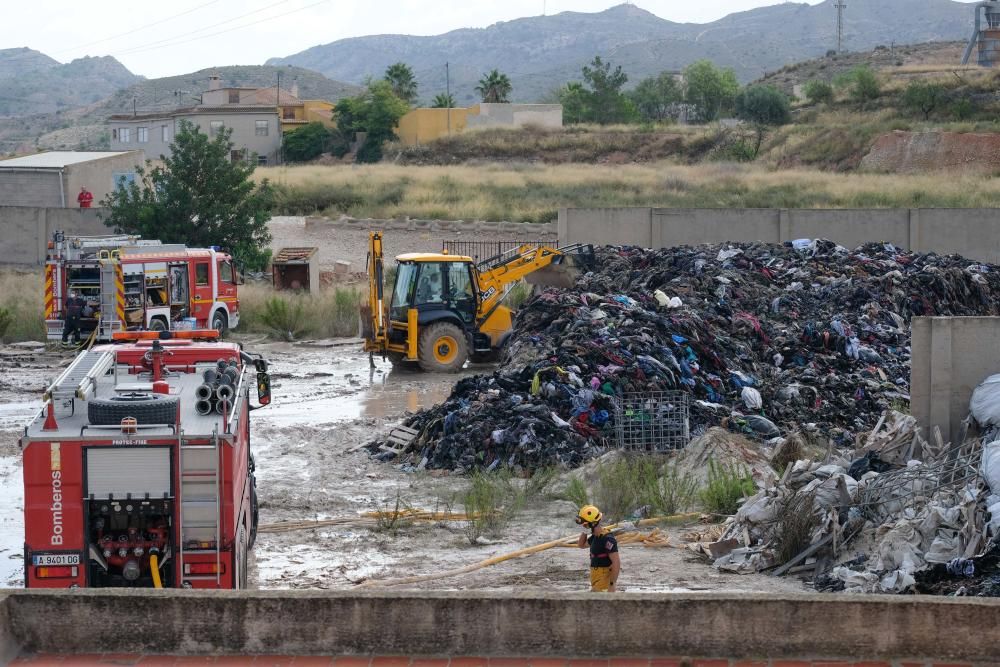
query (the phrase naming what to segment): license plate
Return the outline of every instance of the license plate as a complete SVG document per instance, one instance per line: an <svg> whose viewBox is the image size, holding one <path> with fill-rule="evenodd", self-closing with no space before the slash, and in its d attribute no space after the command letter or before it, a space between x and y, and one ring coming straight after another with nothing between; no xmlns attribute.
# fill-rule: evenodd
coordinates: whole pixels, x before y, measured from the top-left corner
<svg viewBox="0 0 1000 667"><path fill-rule="evenodd" d="M37 566L51 566L80 565L80 558L79 554L37 554L33 556L33 564Z"/></svg>

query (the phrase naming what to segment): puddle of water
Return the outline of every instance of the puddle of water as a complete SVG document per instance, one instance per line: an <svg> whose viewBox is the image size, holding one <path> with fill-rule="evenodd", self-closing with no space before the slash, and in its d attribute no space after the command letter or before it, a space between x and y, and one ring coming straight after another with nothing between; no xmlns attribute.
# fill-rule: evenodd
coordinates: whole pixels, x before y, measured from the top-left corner
<svg viewBox="0 0 1000 667"><path fill-rule="evenodd" d="M282 368L279 362L274 365L276 376L273 382L273 403L260 417L276 425L286 426L298 423L323 423L361 419L395 417L431 407L447 400L457 379L475 372L470 370L459 374L440 375L393 371L390 364L377 362L375 370L370 368L367 357L360 353L346 353L339 351L326 358L314 353L293 366Z"/></svg>
<svg viewBox="0 0 1000 667"><path fill-rule="evenodd" d="M38 412L42 406L42 400L37 401L19 402L9 402L0 404L0 430L21 430Z"/></svg>

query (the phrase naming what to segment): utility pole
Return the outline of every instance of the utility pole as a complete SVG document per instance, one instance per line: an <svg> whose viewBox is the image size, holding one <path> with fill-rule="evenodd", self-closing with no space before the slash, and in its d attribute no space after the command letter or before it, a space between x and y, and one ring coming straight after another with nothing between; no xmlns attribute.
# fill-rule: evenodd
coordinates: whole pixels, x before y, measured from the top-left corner
<svg viewBox="0 0 1000 667"><path fill-rule="evenodd" d="M543 16L546 16L547 0L543 0Z"/></svg>
<svg viewBox="0 0 1000 667"><path fill-rule="evenodd" d="M842 53L843 25L843 12L847 6L843 0L838 0L835 6L837 10L837 52L838 54Z"/></svg>
<svg viewBox="0 0 1000 667"><path fill-rule="evenodd" d="M451 108L452 108L450 92L450 63L446 61L446 85L447 107L447 130L449 137L451 133Z"/></svg>

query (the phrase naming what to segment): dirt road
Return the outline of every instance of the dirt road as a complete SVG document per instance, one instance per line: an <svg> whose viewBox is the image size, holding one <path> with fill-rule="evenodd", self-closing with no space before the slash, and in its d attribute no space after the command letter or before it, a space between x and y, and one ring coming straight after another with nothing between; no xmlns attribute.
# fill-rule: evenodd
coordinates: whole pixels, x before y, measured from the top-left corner
<svg viewBox="0 0 1000 667"><path fill-rule="evenodd" d="M246 347L272 358L274 405L254 413L251 444L257 463L262 523L358 516L365 511L393 508L396 498L415 508L461 511L452 498L467 483L463 478L402 471L396 466L375 461L357 447L396 424L407 413L439 402L449 394L456 376L396 372L380 361L372 371L356 340L340 340L289 344L247 340ZM395 533L373 527L332 527L292 532L259 534L256 550L255 584L261 588L348 588L363 580L440 572L574 533L574 507L566 501L540 500L525 510L502 540L471 546L459 522L405 526ZM44 384L69 357L56 353L36 352L29 346L0 348L0 586L22 586L23 500L17 439L19 429L40 406ZM723 574L684 549L623 546L622 588L633 591L802 591L804 586L795 580ZM409 585L408 589L585 590L586 551L558 548L458 577ZM673 544L678 544L680 529L667 529ZM466 373L490 371L486 368L468 369Z"/></svg>

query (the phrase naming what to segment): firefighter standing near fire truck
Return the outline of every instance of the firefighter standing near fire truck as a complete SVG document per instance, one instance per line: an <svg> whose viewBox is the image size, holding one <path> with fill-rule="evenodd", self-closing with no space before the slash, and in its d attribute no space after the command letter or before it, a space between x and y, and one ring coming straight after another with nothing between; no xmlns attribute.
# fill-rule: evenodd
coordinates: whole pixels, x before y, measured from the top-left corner
<svg viewBox="0 0 1000 667"><path fill-rule="evenodd" d="M71 291L65 306L65 318L64 327L62 335L62 344L67 346L69 337L73 335L73 344L77 346L80 342L80 318L87 305L86 301L78 296L77 291Z"/></svg>
<svg viewBox="0 0 1000 667"><path fill-rule="evenodd" d="M581 533L578 539L578 548L590 548L590 574L591 592L616 592L616 585L620 572L620 558L617 541L608 529L601 526L603 516L599 509L592 505L587 505L581 508L576 518L576 523L590 530L590 536L585 532Z"/></svg>

